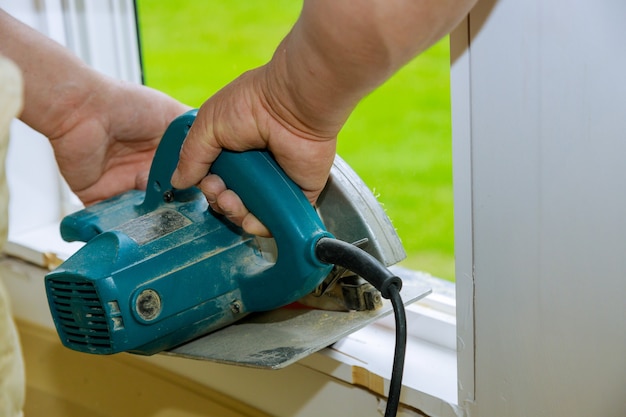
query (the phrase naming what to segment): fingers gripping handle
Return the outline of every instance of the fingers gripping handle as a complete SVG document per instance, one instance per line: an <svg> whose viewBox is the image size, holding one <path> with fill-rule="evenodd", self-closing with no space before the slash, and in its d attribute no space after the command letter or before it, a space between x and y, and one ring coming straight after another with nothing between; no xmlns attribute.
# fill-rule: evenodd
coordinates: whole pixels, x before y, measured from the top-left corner
<svg viewBox="0 0 626 417"><path fill-rule="evenodd" d="M318 231L325 230L323 225L317 214L298 186L290 180L267 151L258 151L234 152L223 149L220 155L211 167L210 171L223 179L227 187L238 194L248 209L266 225L276 239L282 240L284 236L294 238L304 238L310 234L316 235Z"/></svg>

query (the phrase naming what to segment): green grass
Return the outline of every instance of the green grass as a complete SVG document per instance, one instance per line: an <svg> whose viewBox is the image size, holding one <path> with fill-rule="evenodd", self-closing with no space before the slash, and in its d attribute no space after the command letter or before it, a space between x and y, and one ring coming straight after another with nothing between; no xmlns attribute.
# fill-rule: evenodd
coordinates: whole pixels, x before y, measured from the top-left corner
<svg viewBox="0 0 626 417"><path fill-rule="evenodd" d="M448 40L444 39L406 66L384 85L361 102L340 134L338 152L359 174L378 196L399 233L408 255L404 265L450 280L454 279L453 244L451 138L449 88L449 57ZM209 2L182 0L171 2L156 0L139 0L138 5L146 84L163 91L192 106L199 106L207 98L245 70L264 64L270 59L275 47L286 34L298 15L302 3L288 0L235 2L231 0L213 0Z"/></svg>

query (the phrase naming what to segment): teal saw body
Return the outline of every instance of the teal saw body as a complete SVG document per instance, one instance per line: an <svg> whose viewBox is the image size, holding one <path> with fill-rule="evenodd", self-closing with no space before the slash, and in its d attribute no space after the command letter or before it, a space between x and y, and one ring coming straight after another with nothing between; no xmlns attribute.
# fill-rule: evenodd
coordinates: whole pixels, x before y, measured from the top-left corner
<svg viewBox="0 0 626 417"><path fill-rule="evenodd" d="M208 208L205 198L196 187L177 191L169 184L184 139L196 116L196 111L191 111L174 120L165 133L154 157L146 192L130 191L65 217L61 225L62 237L69 241L85 241L86 245L45 278L49 306L61 341L69 348L87 353L108 354L125 351L144 354L151 354L172 348L233 323L249 313L270 310L289 304L314 290L333 268L317 260L314 253L316 241L330 235L314 209L298 187L290 180L266 151L251 151L239 153L223 151L211 168L212 172L222 177L229 188L237 192L247 206L272 232L278 256L271 260L265 252L262 240L247 234Z"/></svg>

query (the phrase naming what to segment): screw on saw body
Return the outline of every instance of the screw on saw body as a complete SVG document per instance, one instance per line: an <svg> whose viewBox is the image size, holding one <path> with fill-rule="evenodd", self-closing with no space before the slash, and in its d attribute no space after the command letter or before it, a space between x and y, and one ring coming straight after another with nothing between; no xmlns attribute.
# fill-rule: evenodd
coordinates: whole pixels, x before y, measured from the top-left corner
<svg viewBox="0 0 626 417"><path fill-rule="evenodd" d="M174 199L174 195L172 190L168 190L163 193L163 198L164 202L169 203L173 201Z"/></svg>
<svg viewBox="0 0 626 417"><path fill-rule="evenodd" d="M232 312L232 313L237 314L241 313L242 309L242 307L241 303L237 300L236 300L232 302L230 307Z"/></svg>
<svg viewBox="0 0 626 417"><path fill-rule="evenodd" d="M158 317L161 311L162 307L161 303L161 299L158 293L151 289L146 289L141 292L137 297L135 304L135 310L140 317L145 321L149 321L153 320Z"/></svg>

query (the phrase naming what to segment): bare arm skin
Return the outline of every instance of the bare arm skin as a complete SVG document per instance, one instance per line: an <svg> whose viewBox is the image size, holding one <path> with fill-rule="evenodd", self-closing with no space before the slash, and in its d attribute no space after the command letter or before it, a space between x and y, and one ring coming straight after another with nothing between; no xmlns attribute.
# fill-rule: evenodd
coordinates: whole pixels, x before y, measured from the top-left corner
<svg viewBox="0 0 626 417"><path fill-rule="evenodd" d="M222 148L238 151L267 148L286 172L302 189L312 203L316 201L327 180L335 154L337 134L360 100L383 83L395 72L454 28L470 10L476 0L305 0L301 14L291 31L281 43L269 63L242 75L204 103L182 149L178 167L172 179L172 184L181 189L196 184L202 189L213 209L224 214L232 221L251 233L267 235L268 231L247 210L236 195L227 189L219 177L206 174Z"/></svg>
<svg viewBox="0 0 626 417"><path fill-rule="evenodd" d="M0 10L0 53L15 62L22 72L24 80L24 109L19 119L50 139L61 172L72 189L85 204L90 204L134 188L144 188L154 152L163 133L171 120L189 108L157 91L144 87L111 79L93 70L62 46Z"/></svg>

